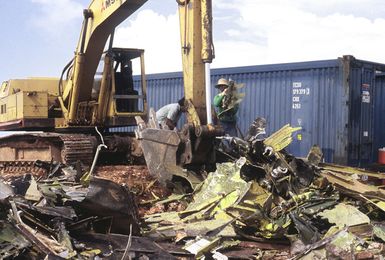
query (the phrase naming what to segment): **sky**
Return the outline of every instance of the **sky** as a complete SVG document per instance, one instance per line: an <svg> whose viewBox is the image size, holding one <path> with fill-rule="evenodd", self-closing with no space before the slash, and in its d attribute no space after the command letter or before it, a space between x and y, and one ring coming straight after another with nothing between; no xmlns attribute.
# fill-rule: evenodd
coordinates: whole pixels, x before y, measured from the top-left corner
<svg viewBox="0 0 385 260"><path fill-rule="evenodd" d="M380 0L213 0L213 10L214 42L216 55L211 68L217 68L303 61L335 59L344 55L353 55L359 59L385 63L385 53L382 49L385 45L385 1ZM63 68L73 56L82 23L82 10L89 5L90 0L23 0L11 1L1 0L0 5L0 27L1 35L0 46L2 62L0 68L0 80L38 76L59 77ZM115 47L141 48L145 49L146 73L172 72L181 70L181 61L177 5L175 0L150 0L116 29L115 40Z"/></svg>

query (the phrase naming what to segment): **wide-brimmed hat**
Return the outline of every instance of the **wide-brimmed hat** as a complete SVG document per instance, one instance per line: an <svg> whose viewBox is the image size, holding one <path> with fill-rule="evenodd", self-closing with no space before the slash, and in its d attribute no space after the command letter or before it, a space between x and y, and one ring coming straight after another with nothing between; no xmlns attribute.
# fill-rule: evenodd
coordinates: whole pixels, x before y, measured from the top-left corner
<svg viewBox="0 0 385 260"><path fill-rule="evenodd" d="M229 87L229 83L227 79L223 78L221 78L217 81L219 82L215 85L215 88L218 88L222 86Z"/></svg>

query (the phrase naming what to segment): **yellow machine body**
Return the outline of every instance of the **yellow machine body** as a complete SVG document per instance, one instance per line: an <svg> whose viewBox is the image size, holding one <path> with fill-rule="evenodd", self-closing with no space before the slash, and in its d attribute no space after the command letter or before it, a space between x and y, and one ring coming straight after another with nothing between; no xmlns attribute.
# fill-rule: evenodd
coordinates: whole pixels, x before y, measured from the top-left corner
<svg viewBox="0 0 385 260"><path fill-rule="evenodd" d="M57 90L58 79L48 78L31 78L27 79L20 79L10 80L2 83L0 90L0 123L1 129L8 130L17 130L21 128L34 128L26 126L29 124L33 124L37 126L44 120L46 127L53 127L54 120L49 120L48 109L54 105L58 95Z"/></svg>
<svg viewBox="0 0 385 260"><path fill-rule="evenodd" d="M113 48L114 29L123 21L143 5L148 0L123 0L117 1L93 0L84 13L84 19L74 58L64 68L60 77L56 79L40 78L12 79L3 83L0 92L0 130L42 130L46 133L36 135L32 134L4 139L0 140L0 152L14 151L9 159L19 160L22 158L28 161L32 158L50 158L65 162L72 162L79 160L89 163L100 140L95 134L94 127L104 130L112 127L136 125L135 117L146 119L148 113L146 83L144 60L144 51L140 49ZM184 164L206 161L212 157L211 141L218 131L212 127L206 127L205 72L205 63L210 63L213 58L211 28L211 0L177 0L180 16L181 40L185 97L188 103L188 115L183 138L192 141L186 144L182 155L172 154L173 161L177 160ZM108 149L115 158L119 149L136 151L131 139L122 139L116 140L115 136L108 145ZM140 85L133 86L132 70L134 64L140 66ZM167 136L167 132L158 131L159 140ZM155 148L147 153L160 153ZM44 155L37 155L40 149ZM55 134L58 132L66 132L67 134ZM136 58L140 62L133 62Z"/></svg>

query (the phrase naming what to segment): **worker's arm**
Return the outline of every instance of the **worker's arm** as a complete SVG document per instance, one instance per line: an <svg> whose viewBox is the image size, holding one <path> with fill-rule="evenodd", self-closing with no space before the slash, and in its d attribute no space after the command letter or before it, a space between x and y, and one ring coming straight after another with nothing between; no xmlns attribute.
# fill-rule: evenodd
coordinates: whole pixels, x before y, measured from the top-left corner
<svg viewBox="0 0 385 260"><path fill-rule="evenodd" d="M224 97L223 91L222 93L217 94L214 98L213 102L215 107L221 107L222 105L222 101Z"/></svg>
<svg viewBox="0 0 385 260"><path fill-rule="evenodd" d="M215 107L222 107L222 102L224 97L230 92L230 88L227 88L225 89L220 93L215 96L213 102Z"/></svg>
<svg viewBox="0 0 385 260"><path fill-rule="evenodd" d="M165 123L171 131L172 130L175 128L175 125L173 121L168 118L166 118Z"/></svg>
<svg viewBox="0 0 385 260"><path fill-rule="evenodd" d="M168 127L172 130L175 128L178 118L179 120L179 115L181 112L180 113L180 108L178 104L176 104L170 108L167 114L167 116L165 122Z"/></svg>
<svg viewBox="0 0 385 260"><path fill-rule="evenodd" d="M221 95L222 93L218 94L214 97L213 103L215 107L221 107L222 101L224 97L224 95Z"/></svg>

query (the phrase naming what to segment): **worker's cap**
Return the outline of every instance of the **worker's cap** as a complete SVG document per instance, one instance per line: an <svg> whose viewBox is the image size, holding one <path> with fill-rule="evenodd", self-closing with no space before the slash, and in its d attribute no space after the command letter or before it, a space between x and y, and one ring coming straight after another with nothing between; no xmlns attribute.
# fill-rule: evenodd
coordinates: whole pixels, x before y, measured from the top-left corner
<svg viewBox="0 0 385 260"><path fill-rule="evenodd" d="M218 81L218 82L215 86L215 88L220 88L222 86L228 87L229 85L229 84L228 80L224 78L220 78Z"/></svg>

